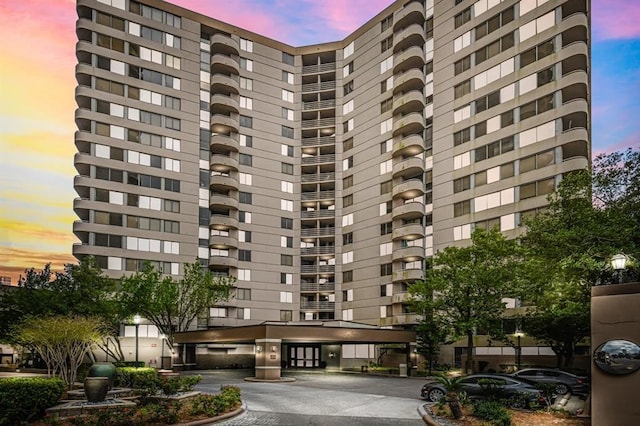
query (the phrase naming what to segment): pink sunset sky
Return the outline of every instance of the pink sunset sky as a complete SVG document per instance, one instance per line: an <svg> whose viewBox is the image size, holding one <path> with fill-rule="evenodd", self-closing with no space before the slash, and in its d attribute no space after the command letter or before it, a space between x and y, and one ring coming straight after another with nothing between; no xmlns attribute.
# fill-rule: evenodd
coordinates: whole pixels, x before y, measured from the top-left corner
<svg viewBox="0 0 640 426"><path fill-rule="evenodd" d="M76 195L73 189L74 124L75 52L75 0L22 0L0 2L0 91L1 95L0 110L0 276L11 276L13 284L26 267L41 268L50 261L57 270L66 262L73 262L71 247L76 240L71 231L75 215L71 206ZM593 153L609 152L629 147L640 148L640 132L635 124L640 113L640 0L592 0L593 46ZM340 40L393 2L386 0L174 0L175 4L295 46Z"/></svg>

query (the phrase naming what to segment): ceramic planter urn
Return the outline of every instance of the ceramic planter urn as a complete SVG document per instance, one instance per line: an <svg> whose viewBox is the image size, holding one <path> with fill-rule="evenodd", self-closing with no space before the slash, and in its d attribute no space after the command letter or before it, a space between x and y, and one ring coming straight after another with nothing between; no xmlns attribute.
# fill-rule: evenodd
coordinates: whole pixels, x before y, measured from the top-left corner
<svg viewBox="0 0 640 426"><path fill-rule="evenodd" d="M106 377L87 377L84 381L84 388L85 396L88 402L96 403L104 401L106 397L107 393L109 389L109 379Z"/></svg>
<svg viewBox="0 0 640 426"><path fill-rule="evenodd" d="M88 377L105 377L109 379L108 389L111 390L113 387L116 376L116 368L113 363L107 362L95 362L90 368L88 373Z"/></svg>

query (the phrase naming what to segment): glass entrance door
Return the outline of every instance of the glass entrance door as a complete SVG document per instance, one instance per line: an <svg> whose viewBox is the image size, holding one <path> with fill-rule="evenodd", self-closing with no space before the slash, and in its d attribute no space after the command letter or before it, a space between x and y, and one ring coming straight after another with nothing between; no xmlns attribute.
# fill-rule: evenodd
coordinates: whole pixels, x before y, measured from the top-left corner
<svg viewBox="0 0 640 426"><path fill-rule="evenodd" d="M289 365L294 368L317 368L320 364L320 345L291 345L289 348Z"/></svg>

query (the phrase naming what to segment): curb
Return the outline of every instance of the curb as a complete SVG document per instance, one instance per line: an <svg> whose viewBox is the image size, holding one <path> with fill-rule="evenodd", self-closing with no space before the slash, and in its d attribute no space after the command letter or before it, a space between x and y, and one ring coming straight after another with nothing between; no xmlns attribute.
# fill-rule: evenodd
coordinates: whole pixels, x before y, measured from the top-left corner
<svg viewBox="0 0 640 426"><path fill-rule="evenodd" d="M233 417L234 417L243 413L247 410L246 404L242 403L241 407L231 412L226 413L219 416L193 421L194 422L180 423L172 426L194 426L207 425L213 423Z"/></svg>
<svg viewBox="0 0 640 426"><path fill-rule="evenodd" d="M425 408L425 404L422 404L418 406L417 410L423 421L426 425L431 426L442 426L438 422L433 419Z"/></svg>

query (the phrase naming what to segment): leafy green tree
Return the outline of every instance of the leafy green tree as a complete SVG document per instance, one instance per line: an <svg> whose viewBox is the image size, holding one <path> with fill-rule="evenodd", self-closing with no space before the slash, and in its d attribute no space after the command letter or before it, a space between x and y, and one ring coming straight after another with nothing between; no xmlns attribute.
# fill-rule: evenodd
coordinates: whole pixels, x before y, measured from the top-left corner
<svg viewBox="0 0 640 426"><path fill-rule="evenodd" d="M122 310L114 298L115 282L107 278L96 264L94 258L89 256L77 264L65 264L63 271L52 274L49 263L40 271L32 268L25 271L25 275L20 277L17 288L9 289L0 299L0 340L16 343L10 325L19 324L27 318L33 317L64 316L72 315L85 317L94 316L100 317L109 331L98 345L104 351L117 361L124 358L117 338L122 320L131 314Z"/></svg>
<svg viewBox="0 0 640 426"><path fill-rule="evenodd" d="M51 316L49 317L31 317L15 328L15 334L19 343L24 346L39 353L47 365L50 374L60 376L66 384L67 389L71 389L77 375L77 370L84 358L91 350L92 346L103 338L106 332L102 322L98 317L68 316Z"/></svg>
<svg viewBox="0 0 640 426"><path fill-rule="evenodd" d="M525 303L531 305L522 317L523 330L528 334L549 345L556 353L558 366L570 367L573 362L576 345L590 334L590 294L592 285L612 283L614 274L609 264L612 255L621 252L637 258L640 236L640 153L629 150L623 153L614 153L596 157L592 169L566 174L555 192L549 196L549 208L525 222L528 231L521 241L527 252L528 287L523 291L522 298ZM638 271L631 268L628 273L632 275Z"/></svg>
<svg viewBox="0 0 640 426"><path fill-rule="evenodd" d="M408 288L418 312L432 313L423 323L427 331L437 327L453 341L466 336L467 342L466 372L473 372L473 362L474 332L478 329L487 330L490 335L498 337L502 336L502 317L505 311L505 306L502 299L513 295L518 284L518 274L521 250L515 241L506 239L497 228L488 231L478 228L472 234L472 245L465 247L448 247L436 254L433 260L433 268L426 271L424 279Z"/></svg>
<svg viewBox="0 0 640 426"><path fill-rule="evenodd" d="M188 330L193 322L200 316L206 314L208 308L213 307L217 302L229 300L236 281L236 277L228 276L215 276L209 271L202 272L199 263L185 263L183 279L175 280L169 276L164 276L150 264L145 265L144 271L122 278L121 287L118 292L118 299L129 312L135 312L147 319L157 327L161 332L167 336L167 343L171 349L174 345L174 334Z"/></svg>

